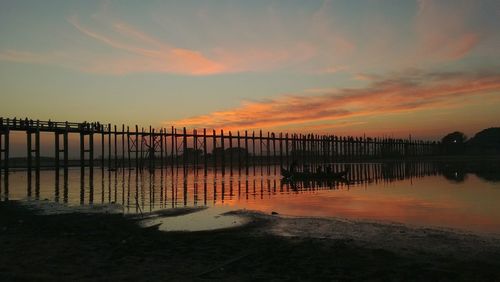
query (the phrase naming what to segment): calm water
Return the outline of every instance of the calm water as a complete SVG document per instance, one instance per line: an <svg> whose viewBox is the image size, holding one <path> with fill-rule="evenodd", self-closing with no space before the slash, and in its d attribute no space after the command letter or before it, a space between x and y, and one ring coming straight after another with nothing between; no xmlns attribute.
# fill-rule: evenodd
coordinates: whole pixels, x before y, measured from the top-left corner
<svg viewBox="0 0 500 282"><path fill-rule="evenodd" d="M61 170L58 182L53 171L41 171L40 178L37 183L34 172L30 186L26 171L10 172L7 188L2 174L1 191L1 200L10 199L16 200L23 199L48 200L67 204L73 206L114 203L122 205L124 213L146 212L179 207L208 207L209 215L221 211L245 209L262 211L268 213L275 211L281 214L297 216L322 216L397 222L425 226L448 227L474 231L500 234L500 190L499 163L468 164L462 163L358 163L337 165L338 170L350 165L351 171L348 182L316 182L284 183L281 179L278 167L251 167L248 174L235 168L232 175L227 168L224 174L220 171L209 170L205 177L203 169L185 171L181 168L157 170L153 173L130 170L105 171L95 168L92 182L87 169L82 180L80 169L70 169L66 183Z"/></svg>

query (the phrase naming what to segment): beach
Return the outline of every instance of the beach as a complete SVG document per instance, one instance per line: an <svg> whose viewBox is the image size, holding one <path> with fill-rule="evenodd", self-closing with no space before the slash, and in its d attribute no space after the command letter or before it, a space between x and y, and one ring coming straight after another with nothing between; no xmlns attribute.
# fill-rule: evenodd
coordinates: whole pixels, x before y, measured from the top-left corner
<svg viewBox="0 0 500 282"><path fill-rule="evenodd" d="M343 281L358 280L391 281L500 281L500 240L496 235L480 234L452 230L409 226L395 223L357 221L335 218L290 217L246 211L233 211L230 215L245 218L244 224L230 228L193 232L164 232L159 225L144 224L144 216L131 216L106 210L98 212L79 211L49 214L38 208L15 201L0 202L0 277L2 281L106 280L191 281L212 280L225 281L274 280L278 281L315 280ZM162 218L199 212L199 209L181 209L161 214Z"/></svg>

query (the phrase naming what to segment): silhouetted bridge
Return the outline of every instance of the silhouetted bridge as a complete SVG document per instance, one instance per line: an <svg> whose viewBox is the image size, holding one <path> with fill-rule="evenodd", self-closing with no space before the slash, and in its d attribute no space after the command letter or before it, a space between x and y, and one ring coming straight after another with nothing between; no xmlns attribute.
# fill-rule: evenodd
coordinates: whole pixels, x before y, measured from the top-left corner
<svg viewBox="0 0 500 282"><path fill-rule="evenodd" d="M228 166L232 175L234 169L248 171L250 166L259 165L275 165L288 166L293 162L315 166L326 163L394 158L401 159L435 155L439 154L439 143L419 140L326 135L278 133L257 131L228 132L202 129L189 132L184 128L179 130L175 128L147 129L122 125L102 124L98 122L63 122L0 118L0 159L3 171L8 174L10 166L10 134L14 131L26 132L26 168L30 171L34 169L39 172L41 166L40 133L45 132L54 133L54 157L52 165L57 171L62 167L66 173L71 164L69 158L69 135L78 134L80 150L78 164L83 172L85 167L89 167L92 174L94 166L107 167L112 170L121 167L135 167L136 169L175 166L204 168L205 175L209 166L222 167L222 173Z"/></svg>

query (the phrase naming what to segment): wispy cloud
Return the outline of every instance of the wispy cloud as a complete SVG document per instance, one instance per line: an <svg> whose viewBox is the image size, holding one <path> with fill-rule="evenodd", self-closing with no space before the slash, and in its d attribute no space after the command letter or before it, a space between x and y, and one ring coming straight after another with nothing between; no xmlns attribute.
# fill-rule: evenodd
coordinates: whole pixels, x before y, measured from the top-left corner
<svg viewBox="0 0 500 282"><path fill-rule="evenodd" d="M477 26L478 19L473 18L482 15L478 11L483 4L479 1L450 1L418 0L419 8L416 18L415 25L419 47L420 60L423 56L428 60L455 60L460 59L472 51L489 32L487 29L482 29Z"/></svg>
<svg viewBox="0 0 500 282"><path fill-rule="evenodd" d="M67 19L69 23L73 25L75 29L88 38L120 52L114 52L110 54L90 53L84 49L78 50L68 50L44 53L13 50L0 50L0 61L5 61L21 63L57 65L88 72L110 74L121 74L141 72L186 74L187 75L208 75L228 71L225 65L209 58L200 52L183 48L179 48L165 43L123 22L118 21L111 24L111 32L105 33L86 27L79 22L77 17L73 16Z"/></svg>
<svg viewBox="0 0 500 282"><path fill-rule="evenodd" d="M0 60L22 63L60 65L87 72L107 74L122 74L143 72L156 73L170 73L188 75L208 75L249 71L266 71L284 67L310 59L315 53L315 46L306 42L299 42L287 48L276 47L268 48L253 46L238 49L219 47L215 47L210 50L210 57L200 51L177 47L170 43L165 42L131 25L119 20L100 22L103 28L91 28L82 24L76 15L66 19L80 34L94 42L108 47L116 52L111 53L87 52L84 48L80 50L67 50L54 53L43 53L8 50L0 51Z"/></svg>
<svg viewBox="0 0 500 282"><path fill-rule="evenodd" d="M125 56L97 61L85 69L91 71L117 73L138 72L161 72L198 75L215 74L225 71L225 66L218 62L208 58L200 52L187 49L174 47L159 40L127 24L120 22L112 24L112 30L115 32L111 35L98 32L85 27L79 23L76 17L70 17L68 20L76 29L87 36L111 47L119 50L128 52L130 56Z"/></svg>
<svg viewBox="0 0 500 282"><path fill-rule="evenodd" d="M329 121L341 121L348 118L364 116L375 116L416 111L427 109L436 109L456 104L464 98L482 93L500 90L500 73L427 73L417 70L413 70L372 81L366 88L352 88L333 90L320 94L311 93L300 95L285 95L274 99L263 101L246 101L239 107L184 119L171 121L165 123L191 127L201 127L235 129L246 129L262 127L267 128L272 127L291 126L314 122Z"/></svg>
<svg viewBox="0 0 500 282"><path fill-rule="evenodd" d="M51 60L51 57L47 55L42 55L30 52L26 52L13 50L8 50L4 51L0 51L0 60L2 61L6 61L24 63L44 63Z"/></svg>
<svg viewBox="0 0 500 282"><path fill-rule="evenodd" d="M141 20L141 24L135 23L125 14L119 15L110 2L105 2L97 12L90 15L75 11L75 15L67 17L61 38L65 40L58 49L44 52L31 45L23 49L0 49L0 61L56 65L87 72L109 74L148 73L168 73L186 75L211 75L225 73L287 71L298 72L308 75L337 75L341 73L353 74L370 70L382 72L403 69L414 66L427 68L462 59L482 47L489 52L496 47L498 40L495 24L499 9L498 5L488 0L467 1L427 0L417 0L417 5L400 5L409 9L388 10L389 3L358 3L346 5L336 1L327 0L309 5L281 4L252 4L253 10L240 3L229 5L223 10L217 5L188 5L188 10L179 5L145 5L147 20ZM352 21L351 15L357 16L356 21ZM358 74L357 79L367 79ZM488 41L493 36L496 40Z"/></svg>

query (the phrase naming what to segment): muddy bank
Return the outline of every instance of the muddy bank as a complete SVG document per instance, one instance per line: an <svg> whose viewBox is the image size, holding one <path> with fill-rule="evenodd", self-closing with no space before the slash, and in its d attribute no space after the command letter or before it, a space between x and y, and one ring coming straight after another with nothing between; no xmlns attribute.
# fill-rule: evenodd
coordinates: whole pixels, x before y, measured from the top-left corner
<svg viewBox="0 0 500 282"><path fill-rule="evenodd" d="M299 219L283 218L262 215L252 216L246 225L229 229L199 232L162 232L154 228L142 228L138 219L125 216L119 213L73 213L42 215L15 202L0 202L0 281L107 280L140 280L167 281L229 280L233 281L250 280L397 280L413 281L446 280L472 280L489 281L500 280L500 253L496 240L460 236L451 241L450 245L457 245L457 240L486 251L468 255L469 249L458 248L451 252L417 246L429 241L417 241L416 247L404 250L404 244L390 242L405 241L385 227L371 226L374 235L370 235L365 226L354 223L348 223L359 230L348 237L349 229L340 222L334 224L314 218L304 226L297 228ZM449 238L446 232L438 236L431 232L442 245ZM375 240L377 236L387 239L385 244ZM413 236L413 231L406 231Z"/></svg>
<svg viewBox="0 0 500 282"><path fill-rule="evenodd" d="M347 219L335 218L294 217L277 215L273 216L256 212L236 211L229 214L239 215L257 220L263 220L267 223L264 227L254 229L255 233L268 234L293 238L309 238L335 240L344 240L363 248L382 249L398 253L412 254L422 252L448 256L457 256L471 258L477 258L493 256L500 254L500 234L481 234L455 229L431 228L412 226L396 223L369 221L359 221Z"/></svg>

